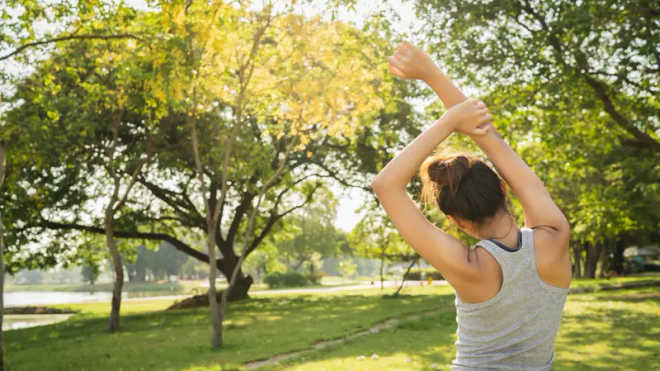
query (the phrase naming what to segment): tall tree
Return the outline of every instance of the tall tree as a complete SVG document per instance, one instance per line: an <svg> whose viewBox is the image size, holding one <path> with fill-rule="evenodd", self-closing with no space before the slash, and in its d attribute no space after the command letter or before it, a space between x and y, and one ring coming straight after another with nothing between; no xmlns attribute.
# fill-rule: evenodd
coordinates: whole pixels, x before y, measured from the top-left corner
<svg viewBox="0 0 660 371"><path fill-rule="evenodd" d="M316 201L310 204L305 208L294 213L285 220L286 227L271 236L272 241L277 247L279 259L295 270L303 269L306 264L312 279L316 273L316 269L320 264L321 259L337 256L342 252L348 252L345 233L333 227L336 216L337 200L329 189L320 189Z"/></svg>
<svg viewBox="0 0 660 371"><path fill-rule="evenodd" d="M361 48L364 57L360 58L353 52L360 47L353 43L360 39L351 28L339 23L325 23L318 18L309 19L277 11L269 1L260 10L250 10L243 2L237 8L219 1L210 4L192 3L175 3L163 9L164 19L170 22L170 33L180 40L180 48L167 50L168 58L174 53L181 56L156 67L160 77L156 90L162 86L164 99L174 112L181 112L190 131L195 172L204 203L207 252L210 261L215 261L215 250L218 246L223 254L224 273L230 285L222 294L220 308L216 308L215 277L215 264L211 264L208 293L213 324L212 347L222 345L222 322L228 296L238 280L245 282L240 269L245 257L261 242L274 222L286 214L270 214L268 223L257 236L253 235L262 201L279 202L288 189L311 174L287 186L277 194L272 193L272 187L282 184L292 169L287 166L295 151L313 157L308 144L325 136L338 133L350 136L357 131L355 119L383 106L382 100L373 97L382 81L382 68L367 73L373 48ZM251 174L247 185L249 192L239 203L235 215L246 215L246 222L241 226L241 218L234 218L225 238L222 233L223 213L231 191L230 182L244 179L244 171L234 166L247 152L256 156L249 161L256 171ZM212 147L200 147L198 127L212 113L218 112L218 107L223 111L212 128L222 140L219 153ZM269 160L244 141L246 131L276 145L275 156ZM236 254L233 244L239 233L242 228L243 252ZM309 201L319 184L307 191ZM358 90L373 96L367 100ZM344 48L334 48L338 43L343 43Z"/></svg>

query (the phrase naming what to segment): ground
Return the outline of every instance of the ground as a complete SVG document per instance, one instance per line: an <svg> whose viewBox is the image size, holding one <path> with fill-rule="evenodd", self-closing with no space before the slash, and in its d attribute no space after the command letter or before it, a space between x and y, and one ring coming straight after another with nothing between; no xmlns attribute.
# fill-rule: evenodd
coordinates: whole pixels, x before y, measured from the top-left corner
<svg viewBox="0 0 660 371"><path fill-rule="evenodd" d="M401 298L384 298L379 289L318 294L294 294L263 296L231 304L225 326L225 346L219 350L211 350L208 310L204 308L163 313L172 300L126 301L122 308L122 332L112 334L106 332L109 303L61 305L82 311L66 322L37 328L5 332L5 350L7 370L47 370L212 370L241 368L249 361L264 359L294 351L311 350L296 357L268 365L265 370L289 369L294 370L421 370L446 369L453 357L456 325L452 290L448 287L413 287L405 289ZM660 361L660 286L569 295L557 339L554 370L615 369L646 370L657 369ZM357 333L388 323L388 319L398 319L398 323L377 333L360 336L319 349L314 346L323 341L346 338Z"/></svg>

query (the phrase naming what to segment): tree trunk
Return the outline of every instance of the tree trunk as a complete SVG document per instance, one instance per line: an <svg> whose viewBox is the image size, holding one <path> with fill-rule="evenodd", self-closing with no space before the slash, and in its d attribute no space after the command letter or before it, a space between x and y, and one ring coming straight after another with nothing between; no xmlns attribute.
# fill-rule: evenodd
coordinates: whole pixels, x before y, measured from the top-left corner
<svg viewBox="0 0 660 371"><path fill-rule="evenodd" d="M573 255L572 274L574 278L582 278L581 260L582 250L582 245L580 244L574 244L572 248L573 252Z"/></svg>
<svg viewBox="0 0 660 371"><path fill-rule="evenodd" d="M402 277L401 284L397 290L394 294L394 296L398 296L404 285L406 278L408 275L411 269L418 261L420 256L418 254L417 257L413 260L404 273Z"/></svg>
<svg viewBox="0 0 660 371"><path fill-rule="evenodd" d="M113 233L113 211L114 200L112 200L106 212L106 220L105 224L106 230L106 244L111 254L115 275L113 287L112 305L109 323L109 332L115 332L119 330L119 322L121 302L121 298L124 278L121 257L117 249L116 242Z"/></svg>
<svg viewBox="0 0 660 371"><path fill-rule="evenodd" d="M616 241L612 240L606 241L606 243L600 258L600 271L598 275L599 278L610 278L613 270L612 265L612 256L616 247Z"/></svg>
<svg viewBox="0 0 660 371"><path fill-rule="evenodd" d="M2 328L4 312L4 275L5 277L4 258L4 227L2 221L2 215L0 212L0 371L4 371L4 362L3 333ZM4 145L0 142L0 188L3 185L5 176L5 156Z"/></svg>
<svg viewBox="0 0 660 371"><path fill-rule="evenodd" d="M212 333L211 342L212 348L218 348L222 346L222 318L217 301L216 302L217 293L215 283L217 275L217 265L211 263L209 266L209 287L208 294L211 320L212 324ZM207 247L209 259L209 262L216 262L215 251L215 223L209 221L207 231ZM207 208L211 213L212 208Z"/></svg>
<svg viewBox="0 0 660 371"><path fill-rule="evenodd" d="M248 298L248 291L254 281L250 275L246 274L240 268L234 285L229 293L229 297L231 300L235 300ZM238 263L239 259L231 259L227 257L224 257L221 262L218 262L217 267L226 278L228 283L231 279L232 273Z"/></svg>
<svg viewBox="0 0 660 371"><path fill-rule="evenodd" d="M139 282L144 283L146 280L146 268L142 267L143 268L137 268L135 272L135 282Z"/></svg>
<svg viewBox="0 0 660 371"><path fill-rule="evenodd" d="M603 250L603 245L594 243L590 243L586 245L586 257L585 262L584 273L585 277L591 278L595 278L597 266L600 257Z"/></svg>
<svg viewBox="0 0 660 371"><path fill-rule="evenodd" d="M249 289L253 283L253 278L249 275L239 274L229 294L229 300L231 301L235 300L246 299L249 297L248 292Z"/></svg>
<svg viewBox="0 0 660 371"><path fill-rule="evenodd" d="M134 283L136 280L136 271L135 269L128 266L126 266L126 271L128 275L128 282L130 283Z"/></svg>
<svg viewBox="0 0 660 371"><path fill-rule="evenodd" d="M613 270L618 274L616 275L622 275L624 272L624 258L623 254L625 247L625 243L623 239L618 239L615 244L611 265Z"/></svg>
<svg viewBox="0 0 660 371"><path fill-rule="evenodd" d="M384 255L385 250L383 248L383 253L381 254L380 265L379 276L380 274L380 289L383 290L384 286L384 269L385 253Z"/></svg>

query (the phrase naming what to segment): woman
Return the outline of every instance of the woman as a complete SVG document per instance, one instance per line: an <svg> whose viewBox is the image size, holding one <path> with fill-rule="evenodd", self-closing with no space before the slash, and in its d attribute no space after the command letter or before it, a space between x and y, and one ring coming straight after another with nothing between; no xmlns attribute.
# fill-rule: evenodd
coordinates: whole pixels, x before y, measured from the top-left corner
<svg viewBox="0 0 660 371"><path fill-rule="evenodd" d="M550 370L552 366L554 341L571 279L569 252L569 225L540 180L499 135L492 123L492 117L485 105L462 94L427 55L409 43L404 43L389 60L391 73L403 79L422 79L436 92L447 108L446 113L387 164L370 184L397 229L419 254L440 271L456 291L457 323L457 353L452 365L454 370L502 369ZM419 169L424 184L423 195L426 200L432 199L461 230L482 241L470 247L439 229L427 220L406 192L406 185ZM426 157L453 131L470 136L486 154L504 180L500 179L484 162L466 155ZM524 227L520 228L505 206L506 183L521 202L525 216Z"/></svg>

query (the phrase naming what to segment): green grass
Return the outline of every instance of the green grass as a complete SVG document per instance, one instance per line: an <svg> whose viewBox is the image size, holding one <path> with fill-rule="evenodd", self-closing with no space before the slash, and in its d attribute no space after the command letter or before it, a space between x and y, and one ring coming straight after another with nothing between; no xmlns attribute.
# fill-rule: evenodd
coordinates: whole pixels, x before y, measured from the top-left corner
<svg viewBox="0 0 660 371"><path fill-rule="evenodd" d="M623 276L615 277L608 279L607 278L591 279L585 278L573 279L571 283L571 288L586 287L619 284L629 282L640 281L655 280L660 279L660 275L654 275L648 274L646 275L639 275Z"/></svg>
<svg viewBox="0 0 660 371"><path fill-rule="evenodd" d="M382 299L378 289L338 294L259 297L246 301L232 303L225 323L226 343L223 349L214 351L209 348L210 330L208 308L170 312L158 312L172 302L165 300L137 302L124 301L120 333L110 334L106 332L108 307L107 303L62 305L56 307L78 309L83 311L65 322L48 326L10 331L5 334L6 366L12 370L121 370L157 369L163 370L198 369L217 369L218 363L239 363L312 346L319 340L336 338L370 326L387 318L449 304L451 288L427 288L425 294L417 287L417 294L397 300ZM58 354L47 358L46 354Z"/></svg>
<svg viewBox="0 0 660 371"><path fill-rule="evenodd" d="M5 361L8 369L15 370L219 370L221 365L236 364L292 351L312 348L318 341L339 338L370 327L389 318L399 318L437 308L437 313L415 320L405 320L393 329L353 339L347 343L309 352L299 358L268 368L272 370L415 370L446 369L453 358L456 326L453 291L448 287L416 287L405 288L400 299L384 299L379 289L371 289L321 294L271 295L231 304L225 326L225 348L212 351L209 346L210 330L207 308L169 312L159 311L171 304L171 300L126 301L122 303L122 331L113 335L106 331L109 308L108 303L58 305L82 311L66 322L41 327L5 332ZM660 365L660 310L659 287L642 288L570 295L564 312L561 329L557 338L554 370L612 369L651 370Z"/></svg>
<svg viewBox="0 0 660 371"><path fill-rule="evenodd" d="M561 327L556 340L556 357L552 370L656 370L660 364L660 287L614 291L595 294L579 294L569 296L563 315ZM355 339L342 345L334 346L276 365L264 368L262 370L375 370L448 370L455 353L456 329L454 309L415 320L404 321L394 330ZM655 297L644 296L652 293Z"/></svg>

